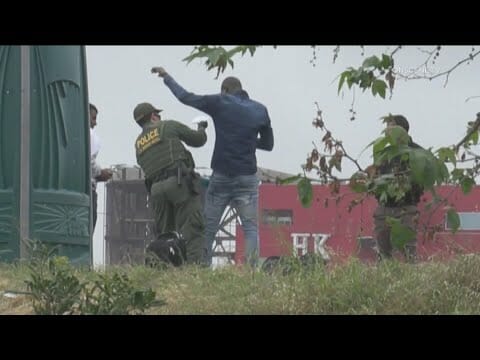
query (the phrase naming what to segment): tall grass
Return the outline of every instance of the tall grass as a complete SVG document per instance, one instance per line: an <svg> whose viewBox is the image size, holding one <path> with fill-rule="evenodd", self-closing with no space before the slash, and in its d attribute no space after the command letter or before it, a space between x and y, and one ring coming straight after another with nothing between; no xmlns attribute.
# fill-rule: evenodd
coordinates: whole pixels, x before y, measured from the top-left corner
<svg viewBox="0 0 480 360"><path fill-rule="evenodd" d="M248 268L232 266L214 270L192 267L158 270L141 266L128 266L107 268L106 273L125 272L136 286L154 289L158 297L166 301L166 305L148 309L146 314L480 314L480 255L464 255L447 262L431 262L412 265L390 260L376 265L366 265L355 259L341 265L325 267L321 265L295 268L287 274L276 272L270 275L260 271L253 271ZM0 265L0 293L6 290L25 290L24 283L26 272L24 265ZM13 299L0 295L0 313L33 313L26 294ZM88 279L95 275L84 269L79 276Z"/></svg>

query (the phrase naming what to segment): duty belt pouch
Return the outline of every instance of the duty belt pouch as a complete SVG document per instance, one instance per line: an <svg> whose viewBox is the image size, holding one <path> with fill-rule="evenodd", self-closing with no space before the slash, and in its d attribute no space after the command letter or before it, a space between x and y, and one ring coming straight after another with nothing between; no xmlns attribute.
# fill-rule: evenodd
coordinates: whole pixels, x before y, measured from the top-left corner
<svg viewBox="0 0 480 360"><path fill-rule="evenodd" d="M144 180L148 195L149 194L151 193L151 188L153 184L153 181L150 179L146 179Z"/></svg>
<svg viewBox="0 0 480 360"><path fill-rule="evenodd" d="M197 177L197 175L193 170L189 172L186 177L188 187L194 196L195 195L199 195L201 191L200 190L199 183L196 181L195 180Z"/></svg>
<svg viewBox="0 0 480 360"><path fill-rule="evenodd" d="M183 161L177 161L177 175L176 173L177 179L177 185L180 186L181 186L182 182L182 177L185 173L186 166L183 163Z"/></svg>

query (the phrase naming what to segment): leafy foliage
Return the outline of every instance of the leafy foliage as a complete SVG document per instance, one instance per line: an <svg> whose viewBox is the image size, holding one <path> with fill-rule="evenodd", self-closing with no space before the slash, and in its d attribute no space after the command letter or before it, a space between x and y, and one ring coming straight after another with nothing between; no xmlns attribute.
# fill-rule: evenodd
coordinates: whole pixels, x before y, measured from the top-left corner
<svg viewBox="0 0 480 360"><path fill-rule="evenodd" d="M30 280L25 281L27 288L31 293L35 313L42 315L71 314L75 311L75 305L79 302L84 285L78 279L74 274L68 263L68 259L64 257L51 257L41 266L30 265Z"/></svg>
<svg viewBox="0 0 480 360"><path fill-rule="evenodd" d="M439 200L434 187L446 183L459 185L464 193L468 194L475 184L475 177L480 173L480 156L474 155L474 165L468 168L458 168L459 163L465 162L466 154L471 146L477 144L479 139L480 113L475 121L468 122L467 134L456 146L442 147L435 151L409 147L410 138L405 130L397 125L385 131L383 136L370 143L366 148L372 146L374 163L364 170L354 158L349 156L341 140L336 139L326 127L322 112L317 105L317 114L312 126L325 132L321 140L324 144L324 154L315 145L302 167L305 172L303 178L297 176L283 183L297 182L299 198L303 206L310 207L312 200L311 182L316 181L325 184L329 183L332 193L338 197L340 182L348 180L352 191L361 195L376 195L382 201L392 197L399 200L414 186L422 187L431 192L437 204L445 203L446 199ZM403 48L399 45L391 54L384 53L367 57L359 67L349 67L339 75L337 90L339 94L346 84L350 90L355 85L363 91L370 89L373 96L379 96L385 99L388 88L391 98L397 77L408 79L432 79L443 76L447 78L457 67L474 59L480 52L473 47L468 57L460 61L449 70L433 75L420 76L415 73L407 76L395 71L395 54ZM257 46L247 47L238 46L228 51L220 47L195 47L191 55L184 60L189 62L198 57L207 57L207 69L217 68L217 77L226 67L227 62L233 67L232 57L239 52L243 54L249 49L252 57ZM342 161L344 157L353 162L359 170L348 179L340 179L333 172L342 172ZM377 169L381 163L394 160L407 165L391 174L378 174ZM432 50L423 52L428 55L426 61L417 70L434 63L440 54L441 46L437 46ZM410 234L400 226L395 225L393 233L395 238L394 242L398 245ZM457 224L458 215L453 208L447 213L453 224ZM309 178L305 174L314 171L319 180ZM334 63L339 54L340 47L334 48ZM360 204L363 198L358 198L351 202L352 206ZM349 120L355 120L355 111L350 109L352 116ZM391 118L390 114L382 118L386 122ZM465 151L460 155L459 150L463 147ZM454 167L449 170L448 165Z"/></svg>
<svg viewBox="0 0 480 360"><path fill-rule="evenodd" d="M306 178L302 178L298 183L297 187L299 196L301 202L304 207L310 207L311 204L313 200L313 190L311 182L307 179Z"/></svg>
<svg viewBox="0 0 480 360"><path fill-rule="evenodd" d="M387 223L391 228L390 235L390 239L394 247L400 249L404 249L408 242L415 238L416 232L401 223L399 219L391 217L387 217Z"/></svg>
<svg viewBox="0 0 480 360"><path fill-rule="evenodd" d="M387 86L392 92L395 84L395 76L393 72L394 61L392 57L386 54L382 54L381 58L376 56L372 56L364 60L363 65L356 69L351 67L341 73L338 86L338 92L340 92L345 82L350 90L353 85L357 85L364 91L370 88L374 97L377 95L385 99ZM383 76L385 80L381 79Z"/></svg>
<svg viewBox="0 0 480 360"><path fill-rule="evenodd" d="M419 314L480 314L480 256L476 254L454 256L448 261L431 261L413 266L395 260L382 262L374 266L365 264L355 257L335 266L323 265L320 257L316 264L303 265L300 258L292 257L265 271L252 272L245 268L234 266L223 267L212 271L204 268L188 267L158 271L143 267L127 267L128 275L137 285L148 283L167 300L168 305L150 309L149 313L161 315L222 315L231 314L258 315L353 314L372 315L385 314ZM25 267L3 264L0 268L0 276L3 282L2 290L24 276ZM0 302L0 313L28 314L30 310L22 301L5 299Z"/></svg>
<svg viewBox="0 0 480 360"><path fill-rule="evenodd" d="M155 302L155 293L152 289L140 290L135 288L131 280L126 274L122 274L114 273L113 275L107 274L100 274L92 286L85 288L85 298L80 307L81 314L101 314L116 315L139 314L143 313L154 304L163 306L164 302Z"/></svg>
<svg viewBox="0 0 480 360"><path fill-rule="evenodd" d="M150 307L156 305L163 305L164 301L155 301L155 292L151 289L144 290L136 288L126 274L95 274L96 278L92 285L87 282L81 281L77 276L77 270L69 263L68 258L54 255L58 248L50 248L37 241L30 241L29 279L25 281L28 290L32 300L34 313L44 315L93 314L133 314L142 313Z"/></svg>
<svg viewBox="0 0 480 360"><path fill-rule="evenodd" d="M253 56L256 50L257 46L237 46L230 50L226 50L226 49L220 46L216 46L212 47L204 45L199 46L195 46L191 54L182 60L189 63L195 59L206 58L205 64L208 70L215 68L217 68L217 73L216 78L218 78L219 74L225 70L228 64L233 68L234 67L234 63L232 59L233 56L239 53L243 56L247 51Z"/></svg>
<svg viewBox="0 0 480 360"><path fill-rule="evenodd" d="M457 231L460 226L460 219L458 213L453 208L449 208L447 212L447 220L451 227L453 232L455 233Z"/></svg>

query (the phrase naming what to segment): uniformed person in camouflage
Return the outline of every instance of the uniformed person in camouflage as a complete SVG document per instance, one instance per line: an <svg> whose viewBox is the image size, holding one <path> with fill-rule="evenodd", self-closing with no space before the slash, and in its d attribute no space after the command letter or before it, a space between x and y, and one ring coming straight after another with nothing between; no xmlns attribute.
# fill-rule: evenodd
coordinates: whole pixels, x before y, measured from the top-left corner
<svg viewBox="0 0 480 360"><path fill-rule="evenodd" d="M186 263L191 264L200 264L204 258L205 246L205 228L200 195L200 179L194 171L195 165L191 153L187 150L182 142L193 147L200 147L206 143L207 138L205 130L207 126L206 122L198 123L198 130L193 130L179 122L172 120L161 120L160 114L161 110L148 103L141 103L136 106L133 113L135 121L142 127L142 132L138 137L135 144L137 162L145 173L145 180L155 218L155 230L156 236L173 231L179 232L186 241Z"/></svg>
<svg viewBox="0 0 480 360"><path fill-rule="evenodd" d="M415 235L407 241L402 251L408 262L415 262L417 257L416 245L417 246L416 232L419 213L417 207L425 188L411 180L411 188L400 198L396 198L389 196L382 198L380 193L376 195L378 205L374 213L375 236L377 242L380 259L391 258L393 249L391 241L391 229L387 222L388 217L399 219L402 225L408 227ZM385 161L379 165L376 171L379 176L387 174L392 174L409 171L409 164L397 156L389 161ZM409 124L406 118L402 115L392 115L387 122L387 129L394 126L401 126L408 134L409 128ZM407 146L411 148L422 148L409 137Z"/></svg>

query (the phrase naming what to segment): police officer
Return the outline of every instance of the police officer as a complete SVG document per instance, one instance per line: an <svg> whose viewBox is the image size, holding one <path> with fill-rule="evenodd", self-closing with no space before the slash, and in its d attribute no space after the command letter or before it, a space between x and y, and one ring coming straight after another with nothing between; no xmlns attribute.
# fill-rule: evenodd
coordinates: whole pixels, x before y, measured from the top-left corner
<svg viewBox="0 0 480 360"><path fill-rule="evenodd" d="M150 72L158 74L177 99L182 103L200 110L211 117L216 130L216 141L211 163L212 172L205 198L206 237L208 251L206 255L206 263L211 264L213 253L213 243L221 222L222 214L227 206L234 207L240 218L245 236L245 261L252 266L256 266L258 262L259 251L258 224L258 187L256 149L272 151L274 144L274 138L270 119L267 108L262 104L251 99L238 78L228 77L222 81L221 93L208 95L198 95L186 90L175 81L166 71L163 67L153 67Z"/></svg>
<svg viewBox="0 0 480 360"><path fill-rule="evenodd" d="M182 142L193 147L200 147L206 143L207 138L205 130L207 126L207 122L200 122L196 131L174 120L161 120L160 110L149 103L140 103L135 108L133 113L135 121L142 127L142 132L138 137L135 144L137 162L145 173L145 180L155 217L155 230L157 237L167 232L176 231L182 235L186 242L186 261L190 264L198 264L202 262L206 250L205 243L205 230L204 219L200 197L200 179L194 171L195 165L191 154L185 147Z"/></svg>

